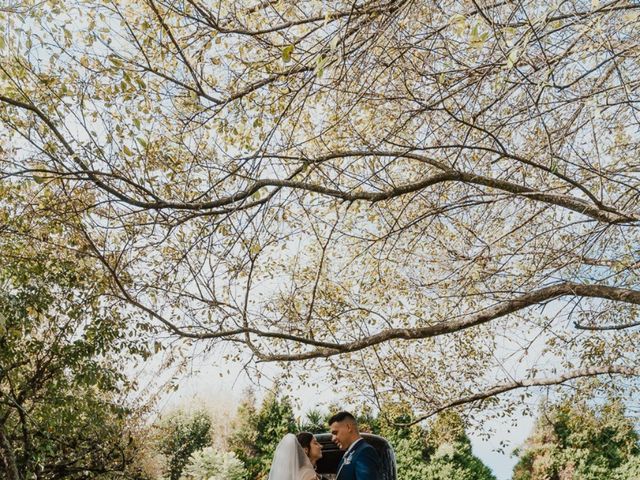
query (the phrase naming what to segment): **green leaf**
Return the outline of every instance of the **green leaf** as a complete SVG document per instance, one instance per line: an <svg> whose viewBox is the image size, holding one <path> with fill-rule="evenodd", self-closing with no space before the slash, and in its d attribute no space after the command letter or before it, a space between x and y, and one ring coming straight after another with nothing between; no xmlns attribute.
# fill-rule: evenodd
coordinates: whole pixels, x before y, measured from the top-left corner
<svg viewBox="0 0 640 480"><path fill-rule="evenodd" d="M479 33L479 29L477 23L473 28L470 37L470 43L471 47L476 48L482 48L488 37L488 32Z"/></svg>
<svg viewBox="0 0 640 480"><path fill-rule="evenodd" d="M323 76L324 70L325 67L328 62L328 57L324 56L320 56L316 58L316 66L315 70L316 74L319 78Z"/></svg>
<svg viewBox="0 0 640 480"><path fill-rule="evenodd" d="M340 36L336 34L333 38L330 43L330 47L331 51L335 51L340 40Z"/></svg>
<svg viewBox="0 0 640 480"><path fill-rule="evenodd" d="M290 62L292 57L292 54L294 50L294 45L286 45L282 50L282 60L286 63Z"/></svg>
<svg viewBox="0 0 640 480"><path fill-rule="evenodd" d="M453 28L456 35L461 35L465 30L467 26L467 21L465 16L460 14L456 14L451 17L449 23Z"/></svg>
<svg viewBox="0 0 640 480"><path fill-rule="evenodd" d="M122 62L119 58L114 55L109 55L109 60L113 65L117 67L121 67L122 66Z"/></svg>
<svg viewBox="0 0 640 480"><path fill-rule="evenodd" d="M471 41L473 42L477 40L478 38L478 25L476 24L473 28L471 34Z"/></svg>

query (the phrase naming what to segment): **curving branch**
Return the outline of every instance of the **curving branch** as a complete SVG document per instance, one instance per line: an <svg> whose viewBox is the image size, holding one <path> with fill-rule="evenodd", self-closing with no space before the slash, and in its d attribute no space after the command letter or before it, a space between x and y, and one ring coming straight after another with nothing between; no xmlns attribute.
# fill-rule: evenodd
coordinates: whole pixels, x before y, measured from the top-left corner
<svg viewBox="0 0 640 480"><path fill-rule="evenodd" d="M565 282L533 291L516 298L485 309L473 315L459 320L451 321L423 327L409 328L397 328L387 329L359 340L347 343L335 343L331 346L294 354L261 355L258 359L262 362L310 360L314 358L326 358L337 355L358 351L393 340L415 340L436 337L457 332L481 325L531 306L565 296L570 296L611 300L640 305L640 291L601 285L586 285L569 282ZM297 337L296 341L302 344L307 343L309 339Z"/></svg>
<svg viewBox="0 0 640 480"><path fill-rule="evenodd" d="M532 306L565 296L596 298L640 305L640 291L604 285L589 285L566 282L541 288L485 309L475 314L462 319L414 328L389 328L361 339L346 343L331 342L285 332L264 330L250 326L248 322L243 322L243 326L231 329L220 328L216 331L200 332L187 329L179 326L156 311L140 302L127 291L114 268L102 254L90 238L85 233L85 238L94 255L101 261L113 279L122 299L134 307L143 311L160 322L171 332L179 337L200 340L226 340L239 341L248 345L260 363L268 362L299 361L330 357L362 350L394 340L416 340L441 336L461 331L484 324ZM259 351L251 339L251 335L258 338L275 339L316 348L305 352L289 354L266 354Z"/></svg>
<svg viewBox="0 0 640 480"><path fill-rule="evenodd" d="M519 380L495 386L484 391L480 392L448 402L427 413L421 415L410 423L402 424L402 426L410 426L421 422L445 410L456 407L485 400L514 390L538 387L560 385L575 379L604 375L640 376L640 370L628 367L615 366L608 366L590 367L569 371L555 377L542 377Z"/></svg>

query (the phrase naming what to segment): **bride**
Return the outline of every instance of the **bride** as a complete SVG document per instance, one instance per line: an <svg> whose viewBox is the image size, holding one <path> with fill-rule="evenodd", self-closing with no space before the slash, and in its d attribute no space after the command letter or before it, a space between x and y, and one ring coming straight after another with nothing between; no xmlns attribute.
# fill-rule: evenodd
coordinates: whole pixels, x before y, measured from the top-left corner
<svg viewBox="0 0 640 480"><path fill-rule="evenodd" d="M276 448L268 480L316 480L319 478L316 473L314 466L318 459L322 457L322 447L311 433L301 432L297 437L293 434L289 434L285 435Z"/></svg>

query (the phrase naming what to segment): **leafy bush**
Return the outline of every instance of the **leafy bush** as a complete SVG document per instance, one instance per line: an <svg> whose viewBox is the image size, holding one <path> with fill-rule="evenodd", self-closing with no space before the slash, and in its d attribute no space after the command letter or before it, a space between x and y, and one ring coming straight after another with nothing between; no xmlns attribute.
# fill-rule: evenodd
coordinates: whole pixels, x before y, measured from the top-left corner
<svg viewBox="0 0 640 480"><path fill-rule="evenodd" d="M206 447L204 449L194 452L189 459L188 463L185 465L181 479L186 480L243 480L247 478L247 471L242 463L233 452L222 452L217 450L212 447Z"/></svg>

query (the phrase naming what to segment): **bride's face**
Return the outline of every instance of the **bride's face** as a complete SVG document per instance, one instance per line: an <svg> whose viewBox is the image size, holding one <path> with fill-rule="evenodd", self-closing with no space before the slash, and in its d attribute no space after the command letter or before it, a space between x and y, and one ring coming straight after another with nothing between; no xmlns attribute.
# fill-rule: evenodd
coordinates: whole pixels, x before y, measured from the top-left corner
<svg viewBox="0 0 640 480"><path fill-rule="evenodd" d="M322 445L314 438L313 438L308 449L307 453L311 462L314 463L322 457Z"/></svg>

